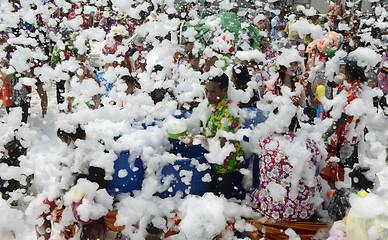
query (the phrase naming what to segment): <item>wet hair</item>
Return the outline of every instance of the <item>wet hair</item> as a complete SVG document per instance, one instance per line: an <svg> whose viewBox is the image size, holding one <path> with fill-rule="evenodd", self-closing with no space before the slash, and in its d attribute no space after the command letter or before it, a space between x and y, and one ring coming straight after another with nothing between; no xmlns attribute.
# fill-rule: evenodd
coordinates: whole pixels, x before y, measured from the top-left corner
<svg viewBox="0 0 388 240"><path fill-rule="evenodd" d="M74 141L78 139L85 139L86 137L86 132L79 126L78 126L75 133L70 132L70 133L63 131L65 130L59 129L57 131L57 135L58 137L67 141L69 138Z"/></svg>
<svg viewBox="0 0 388 240"><path fill-rule="evenodd" d="M229 84L229 77L224 73L220 76L216 76L208 79L208 82L214 82L218 83L221 90L226 89L224 88L228 88Z"/></svg>
<svg viewBox="0 0 388 240"><path fill-rule="evenodd" d="M235 83L234 83L237 89L242 89L243 86L247 84L250 80L249 73L247 66L243 64L238 64L233 67L233 75L236 79Z"/></svg>

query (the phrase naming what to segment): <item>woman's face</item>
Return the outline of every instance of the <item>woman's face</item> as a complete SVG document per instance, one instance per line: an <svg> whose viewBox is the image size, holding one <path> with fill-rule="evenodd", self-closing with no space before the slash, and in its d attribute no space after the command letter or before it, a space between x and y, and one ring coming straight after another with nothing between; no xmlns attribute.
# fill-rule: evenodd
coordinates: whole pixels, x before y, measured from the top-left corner
<svg viewBox="0 0 388 240"><path fill-rule="evenodd" d="M267 48L269 46L270 42L268 37L263 37L265 38L262 38L261 44L262 44L264 48Z"/></svg>
<svg viewBox="0 0 388 240"><path fill-rule="evenodd" d="M206 84L205 89L205 93L206 97L208 100L209 104L215 107L216 106L217 106L220 101L225 97L227 92L227 88L223 89L221 89L219 83L212 81L208 81Z"/></svg>
<svg viewBox="0 0 388 240"><path fill-rule="evenodd" d="M290 62L290 67L287 68L286 75L291 76L293 76L297 70L298 65L297 62L292 62L291 64Z"/></svg>

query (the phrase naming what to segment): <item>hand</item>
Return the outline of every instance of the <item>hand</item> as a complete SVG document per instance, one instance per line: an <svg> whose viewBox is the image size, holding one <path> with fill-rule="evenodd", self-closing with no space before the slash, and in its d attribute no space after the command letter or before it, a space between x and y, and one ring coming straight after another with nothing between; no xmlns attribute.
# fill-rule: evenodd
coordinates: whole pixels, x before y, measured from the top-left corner
<svg viewBox="0 0 388 240"><path fill-rule="evenodd" d="M183 143L190 147L194 145L193 144L194 139L196 136L195 134L191 133L191 134L184 136L182 136L178 138L180 141L180 143Z"/></svg>
<svg viewBox="0 0 388 240"><path fill-rule="evenodd" d="M301 98L301 96L299 95L292 98L292 100L293 104L297 106L302 105L300 104Z"/></svg>

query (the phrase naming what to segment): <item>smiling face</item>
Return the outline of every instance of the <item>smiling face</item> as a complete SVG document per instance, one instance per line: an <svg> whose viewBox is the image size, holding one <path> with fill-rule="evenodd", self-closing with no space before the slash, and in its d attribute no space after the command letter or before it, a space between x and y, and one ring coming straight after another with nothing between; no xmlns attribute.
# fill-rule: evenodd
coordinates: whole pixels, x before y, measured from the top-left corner
<svg viewBox="0 0 388 240"><path fill-rule="evenodd" d="M262 44L264 49L265 49L270 45L270 41L268 37L263 37L261 41L261 45Z"/></svg>
<svg viewBox="0 0 388 240"><path fill-rule="evenodd" d="M215 56L210 57L206 58L205 63L206 65L210 67L210 66L214 66L216 61L219 59Z"/></svg>
<svg viewBox="0 0 388 240"><path fill-rule="evenodd" d="M205 93L206 97L208 100L209 104L215 107L216 106L217 106L220 101L225 97L227 92L227 88L221 89L219 83L217 82L212 81L208 81L206 84L205 89Z"/></svg>
<svg viewBox="0 0 388 240"><path fill-rule="evenodd" d="M297 70L298 64L297 62L292 62L291 64L290 62L290 67L287 68L286 75L293 76Z"/></svg>
<svg viewBox="0 0 388 240"><path fill-rule="evenodd" d="M200 60L199 58L194 58L189 60L191 65L193 68L197 68L199 64Z"/></svg>

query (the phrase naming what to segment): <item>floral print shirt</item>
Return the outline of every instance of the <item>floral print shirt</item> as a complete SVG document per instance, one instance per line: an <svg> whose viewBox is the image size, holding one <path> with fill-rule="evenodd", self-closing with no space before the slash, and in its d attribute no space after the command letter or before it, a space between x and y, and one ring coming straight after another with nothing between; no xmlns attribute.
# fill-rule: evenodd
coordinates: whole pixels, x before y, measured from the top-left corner
<svg viewBox="0 0 388 240"><path fill-rule="evenodd" d="M229 111L229 107L232 102L226 95L218 104L211 114L206 123L203 134L208 138L212 138L216 136L218 130L223 130L227 132L235 133L240 126L241 122L239 118L232 115ZM235 171L243 167L244 163L244 153L239 142L240 141L229 140L234 146L236 150L235 152L231 152L228 157L224 160L224 164L220 165L218 164L214 164L214 168L216 172L222 173L226 173ZM226 119L227 121L223 120Z"/></svg>
<svg viewBox="0 0 388 240"><path fill-rule="evenodd" d="M307 138L306 144L304 148L310 156L310 160L303 162L303 160L297 162L296 166L301 167L300 164L304 164L300 173L296 172L295 168L287 155L285 149L287 149L286 144L294 144L296 136L293 132L279 134L273 134L259 141L259 154L261 157L259 168L260 174L260 184L253 194L253 200L259 207L258 211L270 218L274 220L295 221L311 218L320 202L317 203L318 195L322 188L317 175L316 165L320 158L320 153L316 142ZM296 175L299 177L299 181L292 181Z"/></svg>
<svg viewBox="0 0 388 240"><path fill-rule="evenodd" d="M266 49L265 51L266 57L265 57L267 60L272 59L276 57L278 53L270 44Z"/></svg>
<svg viewBox="0 0 388 240"><path fill-rule="evenodd" d="M116 41L116 39L114 42L110 43L107 44L103 47L102 52L104 55L113 54L111 55L116 54L117 56L117 58L123 57L123 60L120 62L117 61L113 62L113 66L115 67L120 65L120 66L124 67L127 65L129 65L130 61L129 51L128 50L124 53L121 52L120 54L118 51L120 46L124 46L120 41Z"/></svg>

